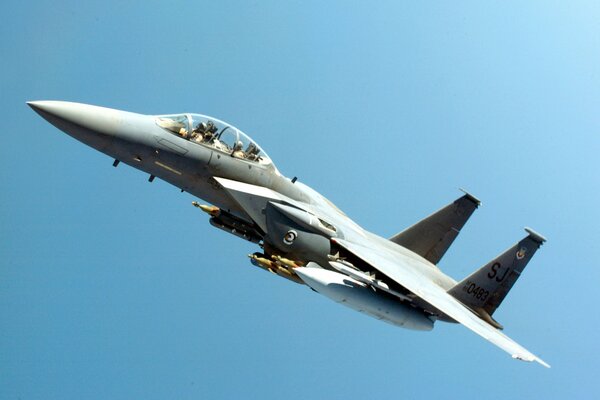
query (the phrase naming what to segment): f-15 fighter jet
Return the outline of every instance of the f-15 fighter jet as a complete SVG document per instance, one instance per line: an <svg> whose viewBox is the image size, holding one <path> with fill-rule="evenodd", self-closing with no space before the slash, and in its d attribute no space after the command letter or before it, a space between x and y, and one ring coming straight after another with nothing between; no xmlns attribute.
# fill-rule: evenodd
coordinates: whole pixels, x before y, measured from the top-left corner
<svg viewBox="0 0 600 400"><path fill-rule="evenodd" d="M437 265L480 202L468 193L419 222L390 238L384 238L363 229L323 196L297 180L284 177L260 146L236 127L214 118L201 114L145 115L89 105L58 101L32 101L28 105L49 122L76 139L113 158L115 167L121 162L150 174L150 181L157 177L211 204L192 203L208 214L212 225L258 245L261 250L249 256L252 264L299 284L304 284L334 301L393 325L413 330L431 330L436 321L460 323L517 359L549 365L502 333L502 327L493 316L535 252L546 241L544 237L526 227L527 236L494 259L462 280L456 281L442 272Z"/></svg>

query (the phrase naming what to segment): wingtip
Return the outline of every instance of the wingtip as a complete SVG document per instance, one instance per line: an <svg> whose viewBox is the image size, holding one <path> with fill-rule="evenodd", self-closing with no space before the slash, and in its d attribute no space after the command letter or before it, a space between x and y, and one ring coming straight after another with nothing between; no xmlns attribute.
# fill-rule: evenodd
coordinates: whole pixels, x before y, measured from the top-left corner
<svg viewBox="0 0 600 400"><path fill-rule="evenodd" d="M536 361L543 366L549 369L552 367L547 363L539 358L535 358L537 359L534 361Z"/></svg>
<svg viewBox="0 0 600 400"><path fill-rule="evenodd" d="M551 367L550 365L538 357L537 356L529 357L525 357L521 355L517 354L512 354L512 358L515 359L528 362L532 362L534 361L540 364L545 367L550 369Z"/></svg>

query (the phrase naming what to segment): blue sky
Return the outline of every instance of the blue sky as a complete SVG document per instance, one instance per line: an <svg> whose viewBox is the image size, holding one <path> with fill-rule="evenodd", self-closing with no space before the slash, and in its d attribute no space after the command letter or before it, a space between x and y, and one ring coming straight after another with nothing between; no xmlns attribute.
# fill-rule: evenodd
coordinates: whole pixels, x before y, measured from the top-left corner
<svg viewBox="0 0 600 400"><path fill-rule="evenodd" d="M486 398L589 398L600 395L597 297L599 248L600 8L597 2L377 2L167 2L7 1L0 29L0 96L4 125L0 161L0 399L124 398L334 398L482 396ZM461 195L457 187L465 187L484 201L439 266L459 280L521 238L527 225L549 237L496 315L508 335L553 365L551 369L516 361L462 327L439 323L431 333L417 333L392 327L342 307L308 290L253 268L245 256L256 248L213 228L191 204L194 198L126 166L111 168L112 160L63 134L30 111L25 100L70 100L150 114L198 111L235 124L261 144L282 172L319 190L365 228L388 237Z"/></svg>

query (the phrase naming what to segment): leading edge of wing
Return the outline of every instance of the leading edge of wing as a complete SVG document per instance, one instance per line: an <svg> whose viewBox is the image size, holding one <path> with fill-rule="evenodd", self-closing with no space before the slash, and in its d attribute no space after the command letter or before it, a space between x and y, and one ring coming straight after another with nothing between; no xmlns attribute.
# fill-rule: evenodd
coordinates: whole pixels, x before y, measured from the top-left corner
<svg viewBox="0 0 600 400"><path fill-rule="evenodd" d="M418 267L410 264L417 262L392 251L374 241L369 243L373 247L369 248L361 245L336 238L334 241L371 265L430 304L477 334L510 354L513 358L531 362L535 361L548 368L551 366L514 341L504 334L482 320L444 290L430 280L421 276L416 272Z"/></svg>

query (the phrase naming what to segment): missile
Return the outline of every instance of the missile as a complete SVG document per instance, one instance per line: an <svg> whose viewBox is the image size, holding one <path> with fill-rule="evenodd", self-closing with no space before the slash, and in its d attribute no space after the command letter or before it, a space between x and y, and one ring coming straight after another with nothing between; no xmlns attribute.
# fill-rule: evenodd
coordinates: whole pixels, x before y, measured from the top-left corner
<svg viewBox="0 0 600 400"><path fill-rule="evenodd" d="M294 269L295 274L312 289L334 301L382 321L408 329L421 330L432 330L434 321L424 313L404 302L399 301L388 296L384 296L368 287L365 284L345 274L321 268L318 264L311 262L305 267L298 267Z"/></svg>
<svg viewBox="0 0 600 400"><path fill-rule="evenodd" d="M248 254L248 256L251 260L251 263L262 268L270 271L271 272L275 273L274 268L275 267L273 261L263 257L262 258L260 253L256 253L252 254Z"/></svg>
<svg viewBox="0 0 600 400"><path fill-rule="evenodd" d="M273 254L272 259L281 264L290 268L294 268L302 266L304 266L304 264L298 261L291 260L280 256L278 255L274 255Z"/></svg>
<svg viewBox="0 0 600 400"><path fill-rule="evenodd" d="M300 284L304 284L304 282L297 276L293 270L291 271L283 267L279 266L277 266L276 273L280 276L288 279L296 283Z"/></svg>
<svg viewBox="0 0 600 400"><path fill-rule="evenodd" d="M204 212L214 217L216 217L220 214L220 210L218 207L214 206L202 205L195 201L191 204L195 207L199 208Z"/></svg>
<svg viewBox="0 0 600 400"><path fill-rule="evenodd" d="M374 285L375 279L363 272L349 266L348 267L348 263L344 263L336 261L330 261L329 263L334 269L359 281L360 282L365 283L369 285Z"/></svg>
<svg viewBox="0 0 600 400"><path fill-rule="evenodd" d="M349 265L353 265L347 262L333 261L329 261L329 264L335 269L345 275L347 275L362 283L369 285L374 288L382 290L395 296L405 301L411 301L413 300L409 297L389 288L389 286L384 282L380 280L376 279L361 271Z"/></svg>
<svg viewBox="0 0 600 400"><path fill-rule="evenodd" d="M277 262L265 258L262 254L258 253L257 253L247 255L251 260L252 264L257 266L270 272L285 278L299 284L305 284L294 272L294 271L282 266L277 264Z"/></svg>

